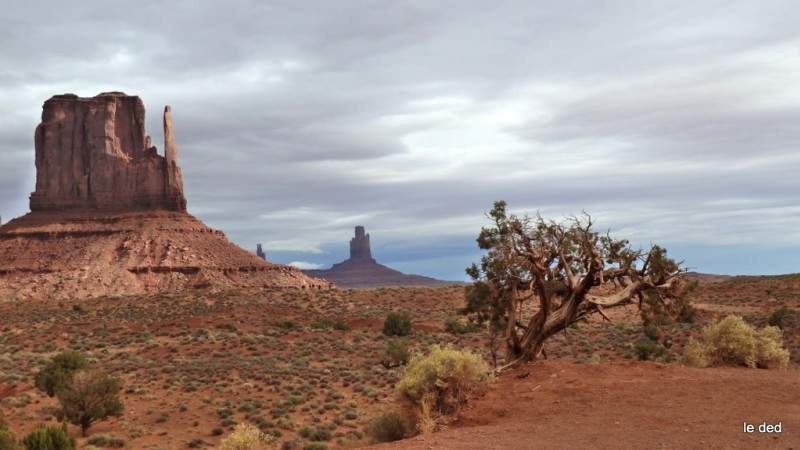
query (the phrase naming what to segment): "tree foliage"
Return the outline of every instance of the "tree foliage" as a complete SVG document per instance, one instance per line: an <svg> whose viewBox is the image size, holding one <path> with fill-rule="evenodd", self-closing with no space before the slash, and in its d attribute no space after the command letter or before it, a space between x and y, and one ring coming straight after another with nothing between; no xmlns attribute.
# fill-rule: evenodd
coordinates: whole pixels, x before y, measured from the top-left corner
<svg viewBox="0 0 800 450"><path fill-rule="evenodd" d="M58 391L64 389L68 384L74 373L83 370L88 370L91 366L91 362L80 352L68 350L57 355L48 363L46 367L37 373L35 377L35 386L52 398Z"/></svg>
<svg viewBox="0 0 800 450"><path fill-rule="evenodd" d="M473 264L467 271L474 283L466 289L466 306L463 311L479 322L490 322L490 330L500 330L505 340L505 357L509 363L539 359L542 354L546 340L575 322L596 313L608 319L605 310L636 302L644 312L655 305L668 312L672 303L684 297L685 288L681 281L682 269L680 263L669 258L664 248L654 245L647 250L632 248L627 240L619 240L592 230L594 223L590 215L571 216L560 222L544 219L538 214L532 217L507 214L505 201L497 201L487 216L495 223L490 228L482 228L477 240L479 247L487 251L479 265Z"/></svg>
<svg viewBox="0 0 800 450"><path fill-rule="evenodd" d="M81 427L84 437L93 422L111 417L121 417L123 410L123 405L118 395L122 385L119 379L103 371L97 370L88 370L75 373L66 388L59 390L57 396L62 407L59 415L64 419L73 424Z"/></svg>

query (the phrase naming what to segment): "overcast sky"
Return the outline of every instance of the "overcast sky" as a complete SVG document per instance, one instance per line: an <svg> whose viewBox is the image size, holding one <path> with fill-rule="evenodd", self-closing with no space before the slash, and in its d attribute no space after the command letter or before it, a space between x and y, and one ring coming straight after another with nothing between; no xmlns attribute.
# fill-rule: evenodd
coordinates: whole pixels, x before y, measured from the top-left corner
<svg viewBox="0 0 800 450"><path fill-rule="evenodd" d="M373 257L401 271L448 279L466 279L464 268L481 257L475 239L494 200L506 199L511 210L558 218L585 210L594 216L598 228L641 245L662 244L694 271L724 274L800 273L800 1L559 1L233 0L228 2L4 0L0 24L0 212L3 222L26 213L35 181L33 136L45 99L66 92L88 97L111 90L141 96L148 111L147 130L156 143L163 142L160 111L171 105L190 212L249 251L262 242L269 261L323 268L347 258L354 225L364 225L371 236Z"/></svg>

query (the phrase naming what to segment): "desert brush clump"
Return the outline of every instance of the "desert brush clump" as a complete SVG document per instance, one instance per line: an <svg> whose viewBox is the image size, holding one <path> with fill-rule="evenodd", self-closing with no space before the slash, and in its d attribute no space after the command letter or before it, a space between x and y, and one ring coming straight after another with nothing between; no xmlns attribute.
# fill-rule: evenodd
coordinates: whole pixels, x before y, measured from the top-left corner
<svg viewBox="0 0 800 450"><path fill-rule="evenodd" d="M231 434L220 442L219 450L261 450L273 440L273 436L262 432L257 426L247 423L239 423Z"/></svg>
<svg viewBox="0 0 800 450"><path fill-rule="evenodd" d="M724 364L745 365L752 368L775 368L784 369L788 368L790 355L788 350L783 347L783 337L782 332L778 327L770 326L759 329L745 322L740 316L730 315L719 321L713 321L704 326L701 342L690 338L684 350L681 360L685 365L696 367L706 367Z"/></svg>
<svg viewBox="0 0 800 450"><path fill-rule="evenodd" d="M25 450L75 450L77 446L75 437L68 432L66 424L59 426L49 426L39 425L20 441Z"/></svg>
<svg viewBox="0 0 800 450"><path fill-rule="evenodd" d="M426 432L432 431L442 417L454 414L465 404L471 395L482 390L492 379L488 365L479 354L457 349L451 345L443 347L434 344L427 355L417 354L412 358L404 375L396 386L397 397L412 415L419 431Z"/></svg>
<svg viewBox="0 0 800 450"><path fill-rule="evenodd" d="M15 434L9 428L3 412L4 411L0 410L0 450L20 450L24 448L18 442Z"/></svg>
<svg viewBox="0 0 800 450"><path fill-rule="evenodd" d="M384 323L382 331L385 336L406 336L412 334L412 318L410 313L403 311L392 311L388 313Z"/></svg>
<svg viewBox="0 0 800 450"><path fill-rule="evenodd" d="M394 410L382 414L369 422L365 429L366 434L370 437L373 442L377 443L381 443L397 441L406 437L409 433L409 425L407 419L400 413Z"/></svg>

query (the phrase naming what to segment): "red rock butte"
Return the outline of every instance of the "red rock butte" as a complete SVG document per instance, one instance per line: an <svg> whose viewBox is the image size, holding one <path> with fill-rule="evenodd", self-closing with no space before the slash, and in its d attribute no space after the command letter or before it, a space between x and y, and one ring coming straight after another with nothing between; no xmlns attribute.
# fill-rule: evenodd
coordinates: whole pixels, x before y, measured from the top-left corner
<svg viewBox="0 0 800 450"><path fill-rule="evenodd" d="M113 91L89 99L70 94L54 96L44 103L41 122L35 130L36 186L30 197L31 212L0 226L0 301L47 296L53 298L138 294L197 288L211 289L292 287L319 288L333 286L326 281L309 277L294 267L272 264L230 242L221 231L211 229L187 212L182 179L169 105L164 110L164 157L158 154L144 128L145 110L141 98Z"/></svg>
<svg viewBox="0 0 800 450"><path fill-rule="evenodd" d="M141 98L118 92L100 94L92 98L82 98L69 94L55 96L44 103L41 122L35 131L35 159L37 171L36 190L30 196L30 211L98 210L102 211L147 209L186 210L181 171L177 163L178 151L174 137L170 107L166 105L163 118L165 156L160 156L145 131L145 109Z"/></svg>
<svg viewBox="0 0 800 450"><path fill-rule="evenodd" d="M340 287L353 288L373 288L391 286L439 287L463 283L455 281L445 281L419 275L405 274L378 263L372 256L370 244L370 235L366 233L364 226L355 226L355 235L350 241L350 258L342 262L335 264L329 269L304 270L306 275L327 279Z"/></svg>

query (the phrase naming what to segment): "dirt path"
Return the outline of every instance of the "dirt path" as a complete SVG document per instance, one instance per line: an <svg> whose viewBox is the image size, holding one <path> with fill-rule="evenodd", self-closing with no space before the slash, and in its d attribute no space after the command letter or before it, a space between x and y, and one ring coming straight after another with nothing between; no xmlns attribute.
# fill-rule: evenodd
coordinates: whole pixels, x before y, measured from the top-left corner
<svg viewBox="0 0 800 450"><path fill-rule="evenodd" d="M800 449L800 373L796 370L783 372L738 368L696 369L637 362L575 365L567 362L542 362L528 365L503 375L492 392L468 406L457 423L444 431L399 442L371 447L377 449L409 450L414 449L575 449L580 448L625 449ZM758 425L763 422L782 423L781 434L758 433ZM749 434L743 433L743 422L755 424L756 432ZM517 376L525 373L529 375L521 380Z"/></svg>

